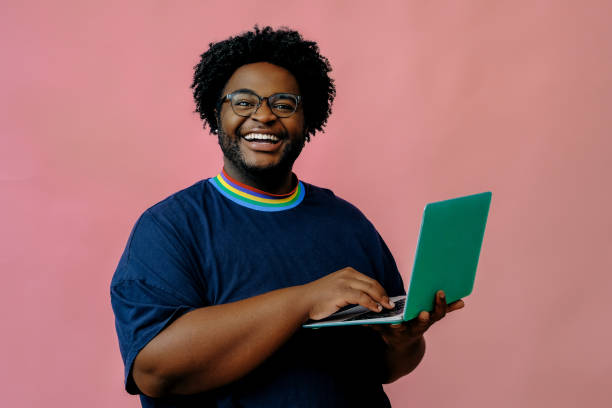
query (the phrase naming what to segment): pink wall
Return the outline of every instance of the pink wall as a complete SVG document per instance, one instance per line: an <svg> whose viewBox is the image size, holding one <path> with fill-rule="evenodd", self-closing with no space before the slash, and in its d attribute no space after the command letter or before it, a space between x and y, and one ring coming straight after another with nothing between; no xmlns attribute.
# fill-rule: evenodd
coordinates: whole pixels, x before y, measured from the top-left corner
<svg viewBox="0 0 612 408"><path fill-rule="evenodd" d="M339 95L326 133L313 138L296 170L304 180L327 186L359 206L383 233L405 276L409 275L422 207L426 202L491 189L494 199L474 294L466 300L467 307L433 328L428 336L428 354L417 371L387 388L395 407L469 407L602 406L611 400L612 363L609 295L612 288L612 231L610 173L612 114L611 3L604 1L428 1L330 2L242 1L220 2L105 1L3 2L0 8L1 80L0 119L0 266L4 283L0 302L3 325L0 347L2 407L138 407L138 401L122 390L122 369L108 296L108 284L130 230L141 211L171 193L219 170L222 159L213 137L203 132L195 115L189 87L193 66L208 43L251 27L254 23L292 26L318 42L333 65Z"/></svg>

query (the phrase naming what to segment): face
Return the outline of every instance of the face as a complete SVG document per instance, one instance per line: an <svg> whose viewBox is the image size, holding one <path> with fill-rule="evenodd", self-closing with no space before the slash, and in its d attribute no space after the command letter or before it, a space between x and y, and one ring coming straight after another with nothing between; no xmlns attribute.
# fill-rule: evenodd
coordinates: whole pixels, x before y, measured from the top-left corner
<svg viewBox="0 0 612 408"><path fill-rule="evenodd" d="M219 143L224 154L224 164L227 171L231 173L233 171L253 176L258 176L267 172L290 172L293 164L299 155L305 143L304 116L301 102L294 115L284 118L279 118L270 110L267 101L263 101L258 110L249 117L243 117L234 113L228 100L221 105L219 128ZM228 94L238 90L249 90L264 98L276 93L291 93L300 96L300 91L296 78L284 68L265 62L259 62L245 65L237 69L227 82L222 95Z"/></svg>

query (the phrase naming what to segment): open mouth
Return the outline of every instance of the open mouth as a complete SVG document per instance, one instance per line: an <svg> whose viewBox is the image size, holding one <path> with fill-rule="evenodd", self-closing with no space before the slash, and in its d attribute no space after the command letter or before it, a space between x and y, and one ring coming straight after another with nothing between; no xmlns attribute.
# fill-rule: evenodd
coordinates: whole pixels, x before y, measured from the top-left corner
<svg viewBox="0 0 612 408"><path fill-rule="evenodd" d="M242 137L248 142L267 143L274 144L280 141L280 138L275 135L271 134L251 133L248 134Z"/></svg>

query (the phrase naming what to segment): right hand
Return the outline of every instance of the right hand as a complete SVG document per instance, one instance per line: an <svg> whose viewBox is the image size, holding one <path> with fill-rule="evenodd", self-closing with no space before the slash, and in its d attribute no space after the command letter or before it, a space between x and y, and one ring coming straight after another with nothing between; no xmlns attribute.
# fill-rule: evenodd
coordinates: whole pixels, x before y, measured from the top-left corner
<svg viewBox="0 0 612 408"><path fill-rule="evenodd" d="M390 309L394 307L382 286L375 280L361 273L350 267L346 267L317 280L301 286L305 293L303 298L308 301L308 317L313 320L320 320L332 314L341 308L351 304L358 305L379 313L383 307Z"/></svg>

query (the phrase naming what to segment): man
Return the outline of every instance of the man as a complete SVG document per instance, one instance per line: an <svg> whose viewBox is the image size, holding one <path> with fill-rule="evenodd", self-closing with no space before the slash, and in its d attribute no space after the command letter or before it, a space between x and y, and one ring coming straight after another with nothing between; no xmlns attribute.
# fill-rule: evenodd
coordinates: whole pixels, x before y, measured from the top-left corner
<svg viewBox="0 0 612 408"><path fill-rule="evenodd" d="M433 313L422 312L417 319L399 326L346 327L312 330L300 328L309 319L321 319L347 305L359 304L375 311L394 307L388 297L404 293L403 283L390 252L370 222L354 207L329 191L300 181L291 169L307 140L325 125L335 93L327 59L319 54L317 44L303 40L295 30L256 29L211 45L196 67L193 86L197 109L206 125L217 135L225 163L218 176L204 180L175 194L144 212L135 226L111 284L111 297L125 370L126 390L140 394L143 407L298 407L389 406L389 402L381 386L415 369L424 354L423 332L448 312L464 306L461 301L447 306L440 292Z"/></svg>

